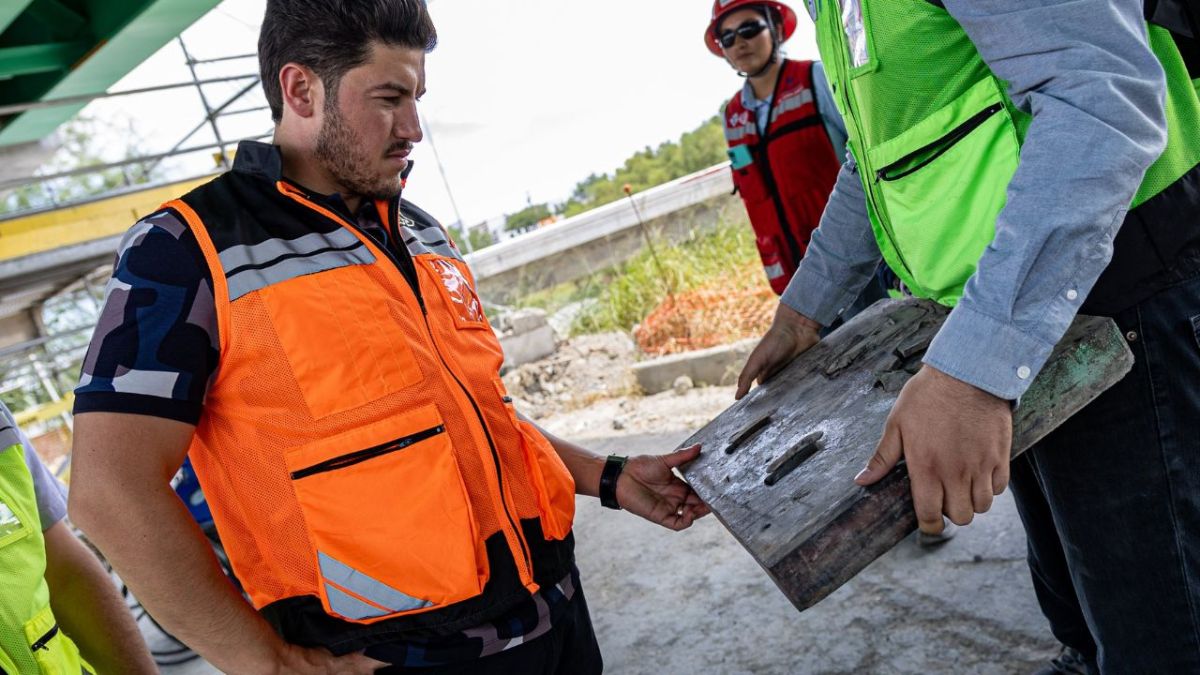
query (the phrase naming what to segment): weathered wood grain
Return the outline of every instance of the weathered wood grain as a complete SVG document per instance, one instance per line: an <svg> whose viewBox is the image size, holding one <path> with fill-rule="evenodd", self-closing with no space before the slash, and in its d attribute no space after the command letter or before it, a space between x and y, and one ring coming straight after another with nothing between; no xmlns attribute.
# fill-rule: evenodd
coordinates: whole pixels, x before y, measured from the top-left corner
<svg viewBox="0 0 1200 675"><path fill-rule="evenodd" d="M799 610L814 605L917 528L903 463L877 484L863 489L852 480L874 451L887 416L904 383L919 369L921 358L949 311L929 301L905 299L879 302L830 335L687 440L684 446L700 442L707 451L683 470L684 476L727 528L744 545ZM1024 397L1014 415L1014 458L1123 377L1132 367L1133 356L1112 320L1079 316Z"/></svg>

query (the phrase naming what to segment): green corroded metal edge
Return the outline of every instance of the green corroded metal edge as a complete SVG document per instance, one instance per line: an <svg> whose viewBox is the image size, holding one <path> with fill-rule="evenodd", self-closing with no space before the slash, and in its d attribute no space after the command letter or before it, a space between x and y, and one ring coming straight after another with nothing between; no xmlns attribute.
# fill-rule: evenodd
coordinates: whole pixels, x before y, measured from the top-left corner
<svg viewBox="0 0 1200 675"><path fill-rule="evenodd" d="M43 100L104 92L218 4L220 0L157 0L131 10L128 14L104 17L110 26L93 25L99 47L38 99ZM12 119L0 131L0 147L41 139L53 132L58 126L74 117L87 104L74 104L25 112ZM6 1L0 12L0 26L6 26L5 17L12 12ZM17 5L30 4L22 0Z"/></svg>

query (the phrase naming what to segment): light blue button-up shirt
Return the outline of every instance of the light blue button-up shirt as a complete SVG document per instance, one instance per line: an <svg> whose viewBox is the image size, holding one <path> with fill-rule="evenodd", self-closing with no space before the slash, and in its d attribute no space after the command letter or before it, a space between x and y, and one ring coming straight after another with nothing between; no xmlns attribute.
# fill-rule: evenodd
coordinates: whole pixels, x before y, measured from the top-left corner
<svg viewBox="0 0 1200 675"><path fill-rule="evenodd" d="M820 62L814 62L812 73L812 87L818 111L822 119L823 126L829 136L837 157L846 157L848 136L844 122L837 110L824 73L823 66ZM764 100L757 99L748 79L742 89L742 105L756 115L757 127L761 132L767 128L773 98L773 94Z"/></svg>
<svg viewBox="0 0 1200 675"><path fill-rule="evenodd" d="M1016 399L1024 393L1070 324L1112 254L1113 240L1144 174L1166 145L1165 80L1161 66L1148 45L1140 0L945 0L944 6L961 25L996 76L1007 82L1013 103L1033 116L1021 153L1019 166L1007 189L1007 201L996 222L996 237L982 255L961 299L923 357L925 363L1004 399ZM840 172L826 210L798 269L781 302L826 326L859 294L881 258L866 212L864 192L852 160Z"/></svg>

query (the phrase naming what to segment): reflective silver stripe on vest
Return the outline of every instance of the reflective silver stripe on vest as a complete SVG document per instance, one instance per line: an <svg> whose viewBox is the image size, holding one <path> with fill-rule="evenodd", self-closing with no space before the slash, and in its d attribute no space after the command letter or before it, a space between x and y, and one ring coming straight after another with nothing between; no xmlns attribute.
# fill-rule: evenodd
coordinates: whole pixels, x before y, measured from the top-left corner
<svg viewBox="0 0 1200 675"><path fill-rule="evenodd" d="M757 135L757 130L755 126L751 124L747 124L738 127L725 129L725 134L727 141L733 142L742 140L746 135Z"/></svg>
<svg viewBox="0 0 1200 675"><path fill-rule="evenodd" d="M463 259L457 250L450 246L448 234L438 225L427 225L423 227L415 221L401 214L399 220L401 235L410 254L414 256L425 254L435 254L461 260Z"/></svg>
<svg viewBox="0 0 1200 675"><path fill-rule="evenodd" d="M318 552L319 567L323 578L351 591L356 594L393 612L407 611L430 606L432 602L415 598L393 588L337 560L322 552Z"/></svg>
<svg viewBox="0 0 1200 675"><path fill-rule="evenodd" d="M861 0L840 0L842 7L842 22L847 40L849 54L853 69L866 65L869 61L868 43L861 5Z"/></svg>
<svg viewBox="0 0 1200 675"><path fill-rule="evenodd" d="M784 276L784 269L780 263L767 266L763 266L768 279L775 279Z"/></svg>
<svg viewBox="0 0 1200 675"><path fill-rule="evenodd" d="M813 96L811 89L804 89L793 95L781 98L778 105L774 107L771 117L772 123L782 115L799 108L812 102Z"/></svg>
<svg viewBox="0 0 1200 675"><path fill-rule="evenodd" d="M390 613L362 601L344 592L327 582L325 587L330 607L334 612L344 617L358 620L383 616Z"/></svg>
<svg viewBox="0 0 1200 675"><path fill-rule="evenodd" d="M230 301L234 300L254 291L296 277L351 265L374 263L376 258L352 232L341 229L326 233L312 233L291 240L271 239L258 244L232 247L220 253L219 257L227 277Z"/></svg>

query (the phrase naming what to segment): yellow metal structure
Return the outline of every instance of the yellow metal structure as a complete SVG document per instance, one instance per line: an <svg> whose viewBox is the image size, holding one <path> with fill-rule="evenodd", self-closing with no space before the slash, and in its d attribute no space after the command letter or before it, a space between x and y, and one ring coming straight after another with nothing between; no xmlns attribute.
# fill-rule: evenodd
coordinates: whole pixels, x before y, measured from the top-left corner
<svg viewBox="0 0 1200 675"><path fill-rule="evenodd" d="M65 413L71 411L74 403L74 396L73 392L68 392L64 397L57 401L45 404L37 407L24 410L13 415L19 426L23 427L36 423L44 423L59 417Z"/></svg>
<svg viewBox="0 0 1200 675"><path fill-rule="evenodd" d="M0 263L5 261L120 234L126 231L139 219L153 212L162 204L210 180L212 175L188 180L125 193L80 204L0 221Z"/></svg>

